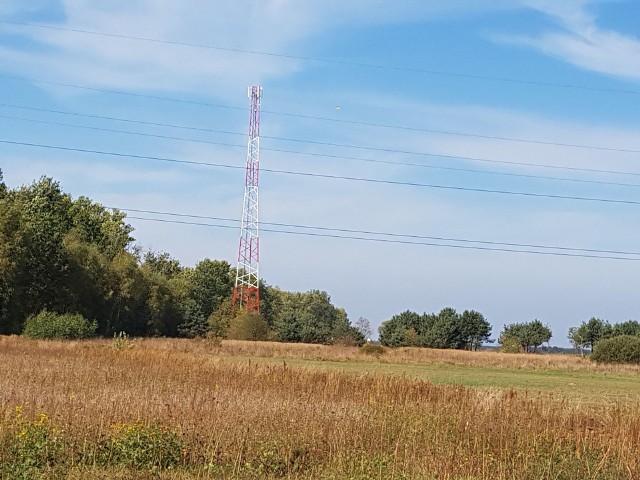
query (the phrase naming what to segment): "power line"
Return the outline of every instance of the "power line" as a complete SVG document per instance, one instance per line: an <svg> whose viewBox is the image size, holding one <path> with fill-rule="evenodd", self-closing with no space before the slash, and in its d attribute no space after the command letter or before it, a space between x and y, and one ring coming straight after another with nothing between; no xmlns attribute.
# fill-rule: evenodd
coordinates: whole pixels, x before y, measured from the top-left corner
<svg viewBox="0 0 640 480"><path fill-rule="evenodd" d="M128 96L173 102L194 105L217 108L237 110L245 111L247 109L242 107L198 101L179 98L155 95L138 93L94 87L42 80L26 77L7 75L0 75L0 78L23 81L27 81L32 83L85 90L90 91Z"/></svg>
<svg viewBox="0 0 640 480"><path fill-rule="evenodd" d="M536 244L527 244L503 242L445 237L396 233L366 230L350 229L296 224L273 222L267 222L261 221L262 225L336 232L344 233L386 236L396 238L407 238L457 242L462 243L473 243L489 245L529 248L547 249L580 252L625 255L640 255L640 252L594 249ZM126 212L132 212L176 217L201 219L240 223L239 220L230 218L159 211L105 206L105 208Z"/></svg>
<svg viewBox="0 0 640 480"><path fill-rule="evenodd" d="M263 56L293 60L297 60L381 70L390 70L411 73L487 81L500 82L541 87L549 87L565 89L572 89L610 93L633 94L640 94L640 91L632 90L597 87L573 84L568 84L501 77L426 69L379 64L315 57L303 56L228 47L180 41L175 41L137 36L111 33L41 24L3 20L0 23L25 27L46 29L99 36L187 47Z"/></svg>
<svg viewBox="0 0 640 480"><path fill-rule="evenodd" d="M506 172L497 172L455 167L439 166L420 163L405 162L328 154L324 153L308 152L262 147L262 150L275 152L326 158L341 159L398 166L405 166L490 175L508 176L513 177L580 183L605 185L640 188L640 184L557 177ZM139 132L84 125L71 124L60 122L0 115L0 118L43 124L85 129L114 133L198 143L241 148L246 148L245 145L214 141ZM263 136L262 138L284 140L330 146L340 146L409 154L427 156L438 156L427 153L411 152L399 150L371 148L363 146L333 144L322 142L308 141L278 137ZM243 135L245 134L214 130L207 131L233 135ZM640 173L629 172L625 174L640 176ZM150 122L141 122L158 126L162 124ZM90 115L93 119L98 116ZM620 175L624 172L616 172Z"/></svg>
<svg viewBox="0 0 640 480"><path fill-rule="evenodd" d="M435 153L429 152L421 152L383 147L376 147L328 142L262 135L261 138L275 140L333 147L348 148L388 153L395 153L433 158L444 158L454 160L544 168L581 172L640 176L640 173L615 170L605 170L590 168L573 167L527 162L521 162ZM548 180L553 180L583 183L590 183L628 187L636 187L640 186L636 184L567 178L481 170L431 165L420 163L404 162L319 153L269 148L262 148L266 150L283 153L369 162L395 165L467 172L491 175L501 175ZM246 136L246 133L234 132L206 128L147 121L101 115L95 115L0 103L0 107L6 107L81 117L115 121L145 125L190 130L209 133L218 133L226 135ZM133 135L146 136L184 141L245 148L245 145L231 144L197 139L111 129L86 125L79 125L27 118L0 115L1 118L77 128L81 128Z"/></svg>
<svg viewBox="0 0 640 480"><path fill-rule="evenodd" d="M85 118L89 118L122 122L145 125L171 128L210 133L218 133L237 136L246 136L248 133L235 132L198 127L156 122L146 121L142 120L93 114L86 114L61 110L41 108L23 105L0 103L0 107L5 107L25 110L58 114ZM277 137L266 137L269 138L279 138Z"/></svg>
<svg viewBox="0 0 640 480"><path fill-rule="evenodd" d="M579 254L560 252L553 252L533 250L524 250L465 245L456 245L431 242L423 242L407 240L389 239L363 237L352 235L340 235L324 233L291 231L286 230L266 229L260 229L264 232L304 236L318 237L355 240L394 244L412 245L431 246L471 250L494 251L498 252L519 253L541 255L586 258L592 258L628 261L638 261L640 258L634 258L613 256L586 254ZM218 228L236 229L236 226L174 220L128 216L129 219L175 224L213 227Z"/></svg>
<svg viewBox="0 0 640 480"><path fill-rule="evenodd" d="M262 168L261 171L270 173L320 178L362 182L366 183L416 187L480 193L486 193L537 198L583 201L614 204L640 205L640 201L603 198L562 195L488 189L401 181L368 178L294 171ZM235 169L244 169L243 166L175 159L163 157L148 156L77 148L6 140L0 139L0 143L21 146L67 151L125 158L132 158L156 161Z"/></svg>
<svg viewBox="0 0 640 480"><path fill-rule="evenodd" d="M331 122L343 124L354 125L428 133L503 141L550 146L624 153L640 153L639 149L629 149L591 145L557 142L492 135L487 135L465 132L461 132L388 124L340 119L277 111L263 110L262 113L311 120ZM24 80L36 83L108 93L175 102L219 108L239 110L246 110L242 107L188 100L171 97L144 94L113 90L40 80L30 78L5 75L0 75L0 78L6 78L16 80Z"/></svg>

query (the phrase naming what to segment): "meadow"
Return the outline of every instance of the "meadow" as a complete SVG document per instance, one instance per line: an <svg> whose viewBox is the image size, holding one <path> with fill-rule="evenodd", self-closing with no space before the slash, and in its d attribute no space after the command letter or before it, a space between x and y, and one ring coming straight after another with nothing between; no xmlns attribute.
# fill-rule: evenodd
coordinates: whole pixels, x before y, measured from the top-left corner
<svg viewBox="0 0 640 480"><path fill-rule="evenodd" d="M413 349L386 350L379 358L354 347L284 344L261 342L155 339L95 340L79 342L35 341L13 336L0 338L0 474L2 479L204 479L208 478L237 479L639 479L640 473L640 367L598 365L579 357Z"/></svg>

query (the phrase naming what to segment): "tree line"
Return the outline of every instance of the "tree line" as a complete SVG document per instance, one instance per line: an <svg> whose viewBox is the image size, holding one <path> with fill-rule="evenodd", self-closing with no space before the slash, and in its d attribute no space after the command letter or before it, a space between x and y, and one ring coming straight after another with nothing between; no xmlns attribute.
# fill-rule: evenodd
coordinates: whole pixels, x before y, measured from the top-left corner
<svg viewBox="0 0 640 480"><path fill-rule="evenodd" d="M111 336L121 331L134 336L200 336L209 332L221 336L232 335L291 342L332 343L343 341L359 344L364 341L364 332L351 324L345 311L333 305L328 294L318 290L302 293L284 291L260 281L261 312L259 316L243 315L231 316L231 302L236 271L227 261L204 259L192 267L185 266L165 252L144 251L134 243L133 228L126 221L126 214L116 210L112 211L85 197L73 198L62 190L58 182L45 176L29 185L11 189L4 184L0 170L0 334L21 334L27 319L40 313L79 314L96 324L98 335Z"/></svg>
<svg viewBox="0 0 640 480"><path fill-rule="evenodd" d="M466 310L461 314L452 308L445 308L436 314L425 313L421 315L415 312L407 310L382 323L379 329L379 339L381 344L389 347L412 346L435 348L445 348L475 350L488 341L491 333L491 326L481 313L473 310Z"/></svg>
<svg viewBox="0 0 640 480"><path fill-rule="evenodd" d="M532 320L534 321L517 323L505 325L498 341L500 343L502 351L511 353L521 351L527 353L536 353L541 345L549 342L552 336L552 332L550 328L537 319Z"/></svg>
<svg viewBox="0 0 640 480"><path fill-rule="evenodd" d="M640 322L634 320L630 320L612 325L608 322L597 317L593 317L587 321L584 321L578 326L571 327L568 332L568 337L575 349L584 355L585 350L593 351L597 344L604 340L625 336L640 337Z"/></svg>

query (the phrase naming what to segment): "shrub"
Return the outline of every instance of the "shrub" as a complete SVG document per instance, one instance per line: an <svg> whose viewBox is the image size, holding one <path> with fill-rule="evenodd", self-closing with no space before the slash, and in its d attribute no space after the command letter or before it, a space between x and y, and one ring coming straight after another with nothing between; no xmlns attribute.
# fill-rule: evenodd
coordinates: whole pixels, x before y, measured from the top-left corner
<svg viewBox="0 0 640 480"><path fill-rule="evenodd" d="M40 413L37 420L31 420L23 417L23 406L17 406L14 423L6 430L0 445L0 478L7 478L23 480L41 478L46 478L41 474L45 470L51 471L56 470L61 474L64 469L64 464L67 460L63 443L63 432L49 424L49 419L46 414Z"/></svg>
<svg viewBox="0 0 640 480"><path fill-rule="evenodd" d="M109 437L103 446L103 461L109 465L118 465L142 469L169 468L178 465L181 461L183 450L183 446L177 433L171 430L154 425L148 426L139 423L125 424L112 424Z"/></svg>
<svg viewBox="0 0 640 480"><path fill-rule="evenodd" d="M134 343L130 339L127 333L123 331L118 332L114 334L112 344L113 349L118 351L130 349L134 347Z"/></svg>
<svg viewBox="0 0 640 480"><path fill-rule="evenodd" d="M499 339L500 346L499 351L503 353L517 353L521 352L521 346L520 342L517 338L506 336L505 338L504 336Z"/></svg>
<svg viewBox="0 0 640 480"><path fill-rule="evenodd" d="M30 338L39 339L83 339L95 336L98 324L94 321L90 321L79 314L59 314L43 310L37 315L28 317L24 324L23 335Z"/></svg>
<svg viewBox="0 0 640 480"><path fill-rule="evenodd" d="M178 334L183 337L189 338L204 337L209 328L206 317L204 316L200 307L193 299L189 299L183 307L182 312L183 321L177 328Z"/></svg>
<svg viewBox="0 0 640 480"><path fill-rule="evenodd" d="M595 346L591 355L593 361L605 363L625 363L640 364L640 337L627 335L621 335L609 339L601 340Z"/></svg>
<svg viewBox="0 0 640 480"><path fill-rule="evenodd" d="M240 340L248 340L261 341L268 340L269 336L269 326L265 319L260 314L251 312L252 313L246 312L237 316L231 321L227 335L229 339Z"/></svg>
<svg viewBox="0 0 640 480"><path fill-rule="evenodd" d="M381 345L370 343L369 342L360 347L361 352L367 355L374 356L378 358L385 353L385 348Z"/></svg>

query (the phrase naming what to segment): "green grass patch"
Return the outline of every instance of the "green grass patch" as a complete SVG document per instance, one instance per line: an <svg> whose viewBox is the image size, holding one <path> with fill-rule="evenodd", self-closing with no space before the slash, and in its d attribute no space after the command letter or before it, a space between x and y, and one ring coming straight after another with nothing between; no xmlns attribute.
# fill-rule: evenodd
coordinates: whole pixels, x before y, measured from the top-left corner
<svg viewBox="0 0 640 480"><path fill-rule="evenodd" d="M251 362L297 368L335 370L357 374L383 374L399 376L441 384L461 385L470 387L509 388L547 394L581 403L600 403L640 399L640 378L636 375L625 375L585 371L566 371L475 366L462 366L446 364L417 364L359 361L332 361L266 357L253 357L236 355L227 358L234 362Z"/></svg>

